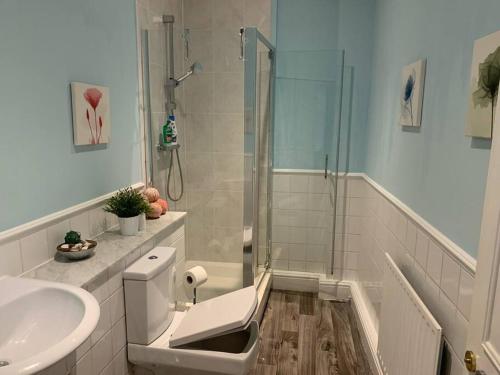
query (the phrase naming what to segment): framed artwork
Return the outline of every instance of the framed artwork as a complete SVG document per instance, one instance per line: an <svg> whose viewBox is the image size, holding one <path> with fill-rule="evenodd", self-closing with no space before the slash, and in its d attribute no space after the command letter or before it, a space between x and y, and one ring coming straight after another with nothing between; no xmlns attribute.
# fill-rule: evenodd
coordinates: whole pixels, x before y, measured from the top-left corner
<svg viewBox="0 0 500 375"><path fill-rule="evenodd" d="M425 82L426 64L426 60L420 60L404 67L402 73L402 82L400 104L401 104L400 125L412 127L421 127L424 86Z"/></svg>
<svg viewBox="0 0 500 375"><path fill-rule="evenodd" d="M492 138L495 113L498 95L498 89L500 81L500 31L499 31L474 41L474 45L471 69L471 78L469 98L469 107L465 135L473 137L486 138Z"/></svg>
<svg viewBox="0 0 500 375"><path fill-rule="evenodd" d="M74 145L88 145L105 144L109 142L110 131L111 127L110 119L109 96L109 89L106 87L76 82L72 82L71 86L73 122Z"/></svg>

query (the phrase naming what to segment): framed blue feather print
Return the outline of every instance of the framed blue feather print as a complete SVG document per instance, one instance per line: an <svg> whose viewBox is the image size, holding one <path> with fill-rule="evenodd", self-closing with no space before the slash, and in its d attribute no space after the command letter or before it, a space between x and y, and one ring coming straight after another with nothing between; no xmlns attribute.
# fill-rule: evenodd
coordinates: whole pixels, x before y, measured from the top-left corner
<svg viewBox="0 0 500 375"><path fill-rule="evenodd" d="M425 78L426 64L426 60L420 60L404 67L402 71L402 82L400 102L401 107L400 120L400 125L411 127L420 127L422 118L422 108Z"/></svg>

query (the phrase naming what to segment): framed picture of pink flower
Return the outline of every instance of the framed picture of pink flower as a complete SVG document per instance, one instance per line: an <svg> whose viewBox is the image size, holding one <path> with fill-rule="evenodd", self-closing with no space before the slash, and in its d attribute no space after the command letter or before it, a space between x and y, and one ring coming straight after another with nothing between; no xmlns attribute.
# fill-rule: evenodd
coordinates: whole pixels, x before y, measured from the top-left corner
<svg viewBox="0 0 500 375"><path fill-rule="evenodd" d="M109 88L105 87L77 82L71 82L72 105L73 119L74 145L89 145L104 144L109 143L111 126L110 119L109 94Z"/></svg>

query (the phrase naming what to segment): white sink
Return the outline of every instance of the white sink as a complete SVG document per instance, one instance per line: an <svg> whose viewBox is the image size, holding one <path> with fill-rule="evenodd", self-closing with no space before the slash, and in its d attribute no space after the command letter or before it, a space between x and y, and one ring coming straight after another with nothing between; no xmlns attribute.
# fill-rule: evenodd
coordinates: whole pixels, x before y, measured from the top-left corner
<svg viewBox="0 0 500 375"><path fill-rule="evenodd" d="M62 359L72 352L88 338L97 325L100 313L100 309L97 301L92 295L83 289L64 284L24 278L6 277L0 277L0 366L0 375L32 374L44 369Z"/></svg>

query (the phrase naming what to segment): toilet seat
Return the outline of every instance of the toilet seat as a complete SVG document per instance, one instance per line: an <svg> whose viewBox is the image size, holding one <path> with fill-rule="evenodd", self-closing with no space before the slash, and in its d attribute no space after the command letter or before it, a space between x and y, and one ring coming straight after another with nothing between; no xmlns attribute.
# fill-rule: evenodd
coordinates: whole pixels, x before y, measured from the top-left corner
<svg viewBox="0 0 500 375"><path fill-rule="evenodd" d="M191 374L195 373L214 374L247 374L255 362L258 352L258 338L259 330L258 323L252 320L253 314L257 307L257 294L254 286L240 290L199 303L186 312L175 312L173 319L168 329L149 345L128 344L128 353L129 361L141 365L155 368L160 367L166 370L171 370L173 374Z"/></svg>
<svg viewBox="0 0 500 375"><path fill-rule="evenodd" d="M250 286L194 305L189 309L177 328L172 334L170 341L170 347L178 347L215 336L245 329L248 325L253 315L258 303L256 291L254 286Z"/></svg>

